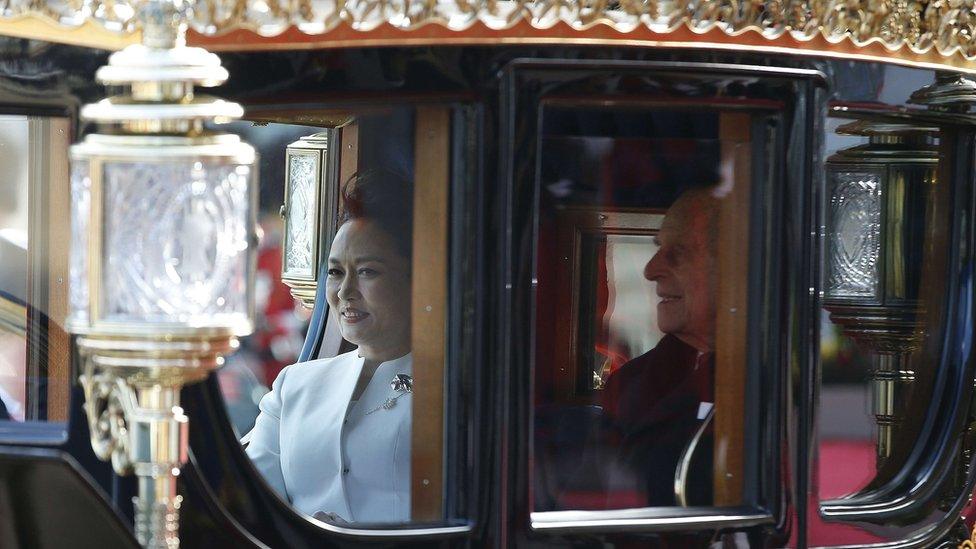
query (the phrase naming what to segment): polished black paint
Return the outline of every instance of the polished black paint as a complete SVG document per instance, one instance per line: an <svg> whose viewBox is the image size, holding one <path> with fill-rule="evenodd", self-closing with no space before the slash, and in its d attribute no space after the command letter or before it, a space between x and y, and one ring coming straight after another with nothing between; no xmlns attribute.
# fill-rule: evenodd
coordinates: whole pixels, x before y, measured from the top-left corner
<svg viewBox="0 0 976 549"><path fill-rule="evenodd" d="M105 494L97 488L95 482L71 456L60 450L24 447L0 446L0 543L2 547L28 547L41 549L74 548L137 548L138 544L126 524L109 504Z"/></svg>
<svg viewBox="0 0 976 549"><path fill-rule="evenodd" d="M600 48L433 48L419 47L223 55L233 78L217 93L246 104L362 108L390 103L417 104L448 101L456 105L453 172L460 181L452 193L452 262L464 267L452 276L452 295L464 296L452 304L452 363L468 368L450 381L471 400L449 402L449 408L468 421L456 446L465 448L449 478L466 489L464 499L450 510L473 522L473 532L439 539L364 540L327 532L292 511L262 481L238 445L215 379L184 390L183 402L191 418L191 459L183 474L183 547L330 547L374 545L503 547L518 546L702 546L714 534L540 534L529 526L528 444L531 423L529 337L533 325L531 280L534 234L536 120L534 98L544 91L541 80L518 80L531 64L555 63L575 74L650 69L649 61L687 62L730 63L820 69L828 75L838 98L877 99L878 66L732 53ZM773 256L763 259L767 310L784 329L785 340L765 347L758 359L768 370L762 392L775 395L760 415L764 436L762 460L772 468L762 480L760 503L776 518L775 524L746 530L755 545L781 545L795 532L798 545L803 546L814 413L817 300L809 291L818 281L816 226L819 220L818 135L824 114L822 92L802 83L790 128L771 127L771 141L791 144L787 163L771 167L773 180L788 182L790 190L765 197L768 215L758 236ZM947 331L944 375L917 463L892 490L903 492L914 481L933 479L923 493L910 493L909 521L933 512L936 499L944 501L960 445L952 436L964 427L974 372L971 358L973 281L973 137L970 129L957 129L954 150L954 274L946 285L955 305L946 315L956 329ZM74 390L68 427L3 426L0 437L21 447L0 447L0 480L23 501L46 502L45 487L16 485L22 475L73 488L82 524L63 522L70 532L86 531L92 523L113 540L101 546L131 546L134 541L118 516L131 513L132 479L117 479L91 452L78 389ZM95 68L105 63L105 53L5 39L2 46L19 61L0 65L5 92L0 98L0 111L6 114L66 114L105 93L92 81ZM951 490L952 505L937 514L939 531L915 543L922 546L950 531L973 482L971 476L963 490ZM33 541L64 533L48 521L2 517L0 521ZM328 324L325 307L317 307L302 358L315 357ZM728 87L701 88L704 93L762 96L762 84L734 80ZM72 471L72 458L89 473L83 477ZM38 518L46 517L44 508L31 508ZM56 450L31 450L29 446L49 446ZM114 506L104 494L115 491Z"/></svg>

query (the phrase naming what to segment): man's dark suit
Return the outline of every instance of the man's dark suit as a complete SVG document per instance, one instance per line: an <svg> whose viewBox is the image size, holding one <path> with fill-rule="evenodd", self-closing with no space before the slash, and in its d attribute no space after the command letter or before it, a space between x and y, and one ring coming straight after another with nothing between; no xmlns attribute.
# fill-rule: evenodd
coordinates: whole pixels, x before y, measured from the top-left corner
<svg viewBox="0 0 976 549"><path fill-rule="evenodd" d="M703 354L675 337L668 334L650 351L627 362L609 377L602 398L605 425L601 442L617 457L608 466L608 508L628 506L625 501L633 501L632 493L626 498L626 487L630 485L649 506L677 506L674 494L674 474L682 452L702 423L699 415L701 402L714 403L713 354ZM689 475L688 498L690 505L710 505L712 501L712 435L707 431L694 454Z"/></svg>

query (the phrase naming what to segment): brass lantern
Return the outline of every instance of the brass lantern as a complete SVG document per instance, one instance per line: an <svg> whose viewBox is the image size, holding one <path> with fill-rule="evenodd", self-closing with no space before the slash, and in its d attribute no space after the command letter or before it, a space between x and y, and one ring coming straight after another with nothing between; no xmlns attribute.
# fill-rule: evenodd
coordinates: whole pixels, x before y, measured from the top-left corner
<svg viewBox="0 0 976 549"><path fill-rule="evenodd" d="M320 258L335 232L333 213L337 211L339 199L338 185L341 143L341 130L334 128L304 137L286 147L286 167L285 200L281 210L285 225L282 261L282 282L289 286L293 297L300 300L305 307L313 308L318 282L318 267Z"/></svg>
<svg viewBox="0 0 976 549"><path fill-rule="evenodd" d="M827 160L827 183L826 240L827 270L824 285L825 305L832 321L842 326L845 333L872 352L874 364L871 380L873 394L872 411L878 425L878 458L881 462L890 456L894 429L902 420L904 384L914 382L915 376L909 357L920 346L924 335L919 327L925 313L919 301L919 279L924 249L925 208L932 185L936 182L938 152L935 140L937 128L910 125L857 121L837 129L840 134L866 136L870 140L867 144L839 151Z"/></svg>
<svg viewBox="0 0 976 549"><path fill-rule="evenodd" d="M242 116L240 105L194 93L194 86L216 86L228 78L217 57L201 49L183 47L184 17L177 3L146 2L141 15L144 42L114 54L96 76L102 83L123 88L125 93L82 108L81 117L98 124L99 130L71 148L72 231L68 329L77 337L92 445L98 457L111 460L118 474L134 473L138 478L134 532L146 547L178 547L178 506L176 478L186 458L187 419L180 407L180 387L205 378L252 328L255 255L255 150L232 135L207 130L204 123L227 121Z"/></svg>

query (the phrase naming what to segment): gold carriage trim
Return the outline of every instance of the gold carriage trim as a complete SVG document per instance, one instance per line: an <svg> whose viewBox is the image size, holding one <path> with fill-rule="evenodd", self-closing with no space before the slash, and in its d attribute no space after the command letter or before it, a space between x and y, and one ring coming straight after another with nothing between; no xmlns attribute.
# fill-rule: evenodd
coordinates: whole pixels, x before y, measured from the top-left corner
<svg viewBox="0 0 976 549"><path fill-rule="evenodd" d="M190 31L187 42L218 52L346 48L351 47L450 45L548 45L612 46L703 49L737 51L747 50L777 54L804 55L890 63L923 68L953 70L976 75L976 62L960 55L944 56L933 49L925 53L917 53L905 48L894 52L877 41L859 46L850 41L830 42L821 35L802 41L789 34L770 39L755 31L731 36L718 28L701 33L682 27L664 35L645 28L638 28L625 33L603 23L580 31L563 22L542 30L522 20L511 27L499 30L478 23L462 31L454 31L435 23L420 28L403 30L387 23L368 31L359 31L346 24L322 34L307 34L294 27L274 36L263 36L253 31L239 29L213 36Z"/></svg>
<svg viewBox="0 0 976 549"><path fill-rule="evenodd" d="M549 43L726 49L746 48L771 52L797 53L879 61L976 72L976 11L971 0L473 0L346 0L344 4L326 0L236 0L225 3L207 0L194 18L192 42L222 51L237 50L433 44L540 44Z"/></svg>
<svg viewBox="0 0 976 549"><path fill-rule="evenodd" d="M976 528L972 531L970 539L964 541L958 545L958 549L976 549L976 529Z"/></svg>
<svg viewBox="0 0 976 549"><path fill-rule="evenodd" d="M108 50L118 50L141 41L141 31L111 25L106 26L88 18L75 24L75 22L67 23L54 17L48 13L29 12L12 16L0 17L0 36L33 39Z"/></svg>
<svg viewBox="0 0 976 549"><path fill-rule="evenodd" d="M232 51L388 45L455 44L538 44L551 43L730 49L744 47L770 52L797 53L882 61L976 72L976 11L973 0L373 0L197 0L191 13L189 42L219 51ZM0 33L24 37L25 33L6 32L4 25L36 18L59 22L66 30L28 37L117 48L120 44L77 39L77 28L90 19L117 34L133 31L136 0L67 0L46 4L43 13L36 10L37 3L24 3L21 11L9 5L0 14ZM76 39L67 39L74 30Z"/></svg>

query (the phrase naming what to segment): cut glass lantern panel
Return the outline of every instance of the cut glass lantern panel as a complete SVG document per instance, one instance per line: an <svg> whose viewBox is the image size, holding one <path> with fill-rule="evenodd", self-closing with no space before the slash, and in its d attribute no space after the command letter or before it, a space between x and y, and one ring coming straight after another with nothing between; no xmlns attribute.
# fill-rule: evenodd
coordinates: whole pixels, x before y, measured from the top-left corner
<svg viewBox="0 0 976 549"><path fill-rule="evenodd" d="M287 204L286 209L288 213L285 258L285 271L290 275L313 276L313 232L315 228L316 199L315 195L317 182L316 173L317 157L305 154L294 154L289 156L288 171L289 175Z"/></svg>
<svg viewBox="0 0 976 549"><path fill-rule="evenodd" d="M71 237L70 260L69 295L71 315L78 322L87 323L89 318L88 255L89 240L88 236L91 208L91 182L89 162L82 160L75 160L71 166Z"/></svg>
<svg viewBox="0 0 976 549"><path fill-rule="evenodd" d="M875 298L879 291L880 269L882 198L879 174L867 172L844 172L831 173L829 180L830 204L827 212L828 220L827 248L828 257L827 276L825 290L828 298Z"/></svg>
<svg viewBox="0 0 976 549"><path fill-rule="evenodd" d="M248 326L248 272L253 252L249 244L248 230L252 204L248 190L252 172L250 166L223 163L208 164L198 161L182 162L112 162L104 165L104 225L102 319L113 322L138 323L171 323L189 326Z"/></svg>

